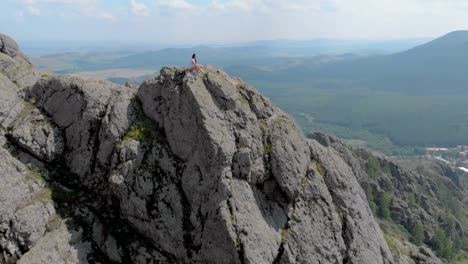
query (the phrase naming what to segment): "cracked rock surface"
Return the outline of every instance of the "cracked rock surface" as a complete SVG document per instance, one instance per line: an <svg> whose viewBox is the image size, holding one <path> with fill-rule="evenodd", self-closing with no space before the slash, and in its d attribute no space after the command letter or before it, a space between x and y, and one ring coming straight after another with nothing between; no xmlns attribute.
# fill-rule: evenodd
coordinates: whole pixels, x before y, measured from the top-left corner
<svg viewBox="0 0 468 264"><path fill-rule="evenodd" d="M40 75L38 71L34 68L29 59L24 53L20 51L17 43L13 39L6 35L0 33L0 72L10 79L11 82L21 89L28 86L32 85L39 79Z"/></svg>

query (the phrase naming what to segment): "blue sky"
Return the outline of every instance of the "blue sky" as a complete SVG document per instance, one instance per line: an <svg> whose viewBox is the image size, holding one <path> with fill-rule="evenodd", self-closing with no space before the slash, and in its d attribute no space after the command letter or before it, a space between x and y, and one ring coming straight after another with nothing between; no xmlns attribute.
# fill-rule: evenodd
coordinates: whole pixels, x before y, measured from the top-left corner
<svg viewBox="0 0 468 264"><path fill-rule="evenodd" d="M468 1L464 0L2 0L0 15L0 32L6 33L19 40L36 41L111 41L169 43L180 44L203 43L228 43L267 39L303 39L326 38L353 39L389 39L435 37L468 26Z"/></svg>

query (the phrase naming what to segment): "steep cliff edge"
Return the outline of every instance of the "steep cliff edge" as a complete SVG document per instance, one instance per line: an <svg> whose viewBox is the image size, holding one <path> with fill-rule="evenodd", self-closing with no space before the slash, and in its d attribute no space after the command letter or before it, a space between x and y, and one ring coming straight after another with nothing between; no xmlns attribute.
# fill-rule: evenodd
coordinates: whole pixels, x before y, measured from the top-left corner
<svg viewBox="0 0 468 264"><path fill-rule="evenodd" d="M423 158L415 158L398 161L392 161L372 153L365 149L352 149L333 137L319 132L308 136L315 139L325 146L334 148L352 169L366 193L371 208L382 229L396 259L407 261L426 258L423 256L432 256L428 246L441 258L446 262L465 263L467 258L468 244L467 234L468 228L468 193L466 183L466 176L460 171L442 162ZM425 259L424 263L433 263Z"/></svg>
<svg viewBox="0 0 468 264"><path fill-rule="evenodd" d="M373 215L353 166L334 148L306 138L293 120L250 86L218 69L207 67L207 74L195 75L182 69L163 68L159 77L145 81L138 89L70 76L44 76L36 82L23 86L0 68L0 86L1 98L9 107L0 108L1 135L0 184L0 262L37 263L357 263L395 263L394 258ZM1 48L3 55L13 58L6 50L17 49L17 44ZM421 261L410 259L405 263L423 263L436 257L428 256Z"/></svg>

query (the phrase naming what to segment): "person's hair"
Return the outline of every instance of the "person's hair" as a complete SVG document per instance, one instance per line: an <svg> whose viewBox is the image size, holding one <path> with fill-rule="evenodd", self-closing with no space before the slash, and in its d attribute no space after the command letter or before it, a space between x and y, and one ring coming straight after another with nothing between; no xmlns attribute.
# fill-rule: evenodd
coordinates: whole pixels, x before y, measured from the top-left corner
<svg viewBox="0 0 468 264"><path fill-rule="evenodd" d="M195 61L195 63L197 63L196 56L195 52L192 56L192 59L196 60Z"/></svg>

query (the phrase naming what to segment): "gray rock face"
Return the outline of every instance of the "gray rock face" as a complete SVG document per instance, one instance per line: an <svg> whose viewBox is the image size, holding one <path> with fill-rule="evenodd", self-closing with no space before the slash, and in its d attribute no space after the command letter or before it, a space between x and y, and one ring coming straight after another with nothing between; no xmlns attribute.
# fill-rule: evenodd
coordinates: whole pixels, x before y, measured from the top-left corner
<svg viewBox="0 0 468 264"><path fill-rule="evenodd" d="M348 243L346 255L348 260L352 263L370 263L375 260L375 252L380 252L384 255L384 259L392 259L391 254L382 244L386 245L382 233L375 230L381 230L373 218L372 213L369 209L366 196L352 170L343 159L339 158L339 154L332 150L321 147L317 144L311 147L317 160L322 163L325 171L325 181L332 195L333 200L342 216L342 228L344 239Z"/></svg>
<svg viewBox="0 0 468 264"><path fill-rule="evenodd" d="M33 67L30 61L19 49L17 44L14 40L9 37L5 35L0 33L0 72L7 76L18 88L23 88L32 85L39 79L40 75L38 71Z"/></svg>
<svg viewBox="0 0 468 264"><path fill-rule="evenodd" d="M23 115L18 117L17 120L12 129L8 134L18 144L26 151L40 159L49 162L53 161L62 154L64 146L64 140L59 129L54 125L43 115L36 109L29 105L23 110ZM32 109L28 111L30 107Z"/></svg>
<svg viewBox="0 0 468 264"><path fill-rule="evenodd" d="M18 96L17 91L17 87L5 75L0 72L0 88L1 86L0 93L0 126L2 130L6 130L9 127L16 117L22 110L24 106L23 100Z"/></svg>
<svg viewBox="0 0 468 264"><path fill-rule="evenodd" d="M13 39L6 35L0 33L0 52L1 52L13 58L18 54L19 49L17 43Z"/></svg>
<svg viewBox="0 0 468 264"><path fill-rule="evenodd" d="M348 260L354 263L392 263L391 255L378 227L373 219L362 192L351 170L341 158L323 149L316 143L306 140L294 121L247 85L218 70L209 68L206 76L196 77L176 69L164 68L159 78L145 82L138 92L145 114L153 120L165 136L164 140L156 143L151 153L156 153L156 157L142 155L152 164L160 164L145 174L145 182L157 171L163 171L161 191L155 196L144 190L148 184L138 184L137 172L141 172L141 165L130 170L125 166L110 179L122 206L133 209L122 211L122 216L138 228L142 234L148 234L156 246L163 248L166 253L184 261L191 259L209 262L215 258L218 262L281 263L324 262L334 263ZM320 163L329 173L322 178L315 167ZM341 222L338 213L343 208L349 215L345 223ZM152 216L148 209L166 212ZM145 210L140 209L145 204L157 204ZM138 156L131 164L141 164ZM172 233L163 232L169 228ZM136 213L133 208L139 208Z"/></svg>
<svg viewBox="0 0 468 264"><path fill-rule="evenodd" d="M40 168L29 168L22 162L13 157L6 149L0 148L0 179L2 184L0 186L0 254L0 260L13 261L19 258L22 254L33 246L45 233L48 220L56 214L52 200L51 193L40 173Z"/></svg>
<svg viewBox="0 0 468 264"><path fill-rule="evenodd" d="M333 137L320 133L316 133L309 136L323 145L334 149L352 169L361 184L365 189L370 203L374 204L376 215L381 215L380 201L384 195L390 196L392 201L389 208L391 222L383 221L381 227L393 244L392 252L396 261L400 263L442 263L427 247L418 247L407 241L403 241L395 234L394 227L388 223L396 223L411 233L417 224L424 226L423 244L431 245L431 238L438 229L447 229L447 218L451 214L437 214L445 210L450 210L458 215L464 215L468 212L465 187L456 172L446 165L441 163L424 159L419 159L400 161L391 161L364 149L352 150L342 142ZM452 241L462 241L467 232L464 226L456 218L452 218L453 223L452 231L446 230ZM450 197L446 196L450 192Z"/></svg>
<svg viewBox="0 0 468 264"><path fill-rule="evenodd" d="M429 248L425 247L418 247L407 241L401 240L397 238L392 238L391 244L392 243L398 248L399 252L395 252L395 258L399 261L396 263L405 264L442 264L443 262L437 258L433 252Z"/></svg>
<svg viewBox="0 0 468 264"><path fill-rule="evenodd" d="M60 227L48 233L39 240L34 247L25 254L17 263L20 264L27 264L31 263L44 264L56 263L71 264L88 264L87 256L91 251L91 242L84 242L82 231L72 231L71 233L63 223Z"/></svg>
<svg viewBox="0 0 468 264"><path fill-rule="evenodd" d="M107 82L92 81L66 76L43 79L25 91L26 99L34 101L35 105L23 112L10 127L8 136L20 148L47 162L55 161L58 156L79 178L79 185L97 191L98 198L117 210L110 211L123 221L123 227L136 236L123 241L108 231L98 218L93 218L92 237L100 251L112 261L121 262L126 258L140 264L150 259L168 262L239 263L333 263L347 261L351 263L392 263L391 255L378 227L373 219L363 194L351 169L334 151L306 138L292 119L243 82L211 67L205 77L194 76L178 69L164 68L158 78L145 82L140 88L136 97L134 89L113 85ZM55 242L39 242L39 235L31 252L25 255L24 259L57 260L61 249L37 256L39 249L53 247ZM66 238L70 232L56 233L43 236ZM88 206L101 209L99 202ZM66 242L63 249L71 252ZM73 252L72 259L80 259ZM141 245L142 240L150 243ZM84 255L91 254L86 249Z"/></svg>
<svg viewBox="0 0 468 264"><path fill-rule="evenodd" d="M105 170L107 160L117 142L128 127L134 115L136 104L131 102L134 93L130 89L115 85L109 82L88 80L67 76L45 78L40 80L37 84L26 91L26 99L37 101L35 105L44 111L63 133L67 151L65 155L65 159L71 171L81 176L91 178L86 180L94 181L94 174L101 170ZM57 151L61 149L60 133L56 133L57 137L52 140Z"/></svg>

